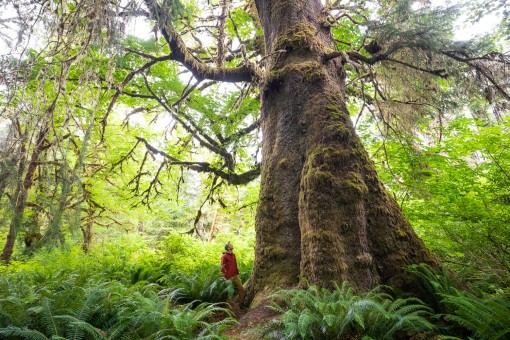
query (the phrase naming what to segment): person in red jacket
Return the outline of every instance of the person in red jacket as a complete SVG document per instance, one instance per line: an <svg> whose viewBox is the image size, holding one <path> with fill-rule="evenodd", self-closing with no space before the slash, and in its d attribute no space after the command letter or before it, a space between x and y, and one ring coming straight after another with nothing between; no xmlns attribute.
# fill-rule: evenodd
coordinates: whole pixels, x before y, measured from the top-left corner
<svg viewBox="0 0 510 340"><path fill-rule="evenodd" d="M225 246L226 252L223 253L221 260L221 271L226 281L231 279L238 292L238 302L243 305L245 295L245 291L243 285L239 276L239 271L237 265L235 254L233 252L233 245L228 242Z"/></svg>

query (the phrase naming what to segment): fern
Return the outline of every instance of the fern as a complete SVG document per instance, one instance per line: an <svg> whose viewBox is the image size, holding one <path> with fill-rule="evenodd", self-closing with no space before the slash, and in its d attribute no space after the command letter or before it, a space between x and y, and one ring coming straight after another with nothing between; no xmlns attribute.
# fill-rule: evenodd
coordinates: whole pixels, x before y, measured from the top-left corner
<svg viewBox="0 0 510 340"><path fill-rule="evenodd" d="M45 298L40 306L33 307L28 309L29 313L33 314L35 320L36 329L40 327L36 327L39 323L45 331L45 334L52 337L59 336L64 333L62 327L62 323L57 322L54 317L54 312L51 306L51 302L49 299Z"/></svg>
<svg viewBox="0 0 510 340"><path fill-rule="evenodd" d="M110 339L117 339L123 336L144 337L159 339L164 338L195 339L200 332L204 336L215 337L227 326L235 321L231 316L231 312L217 304L200 304L196 302L192 302L187 305L176 307L170 305L168 299L161 299L161 296L152 291L126 293L118 302L119 307L113 324L106 330ZM227 315L225 319L215 322L208 322L212 317L219 314Z"/></svg>
<svg viewBox="0 0 510 340"><path fill-rule="evenodd" d="M417 278L422 289L425 293L424 298L428 304L432 305L436 311L441 311L442 294L455 295L457 291L457 285L450 278L443 267L441 267L436 270L426 264L420 263L422 264L414 264L407 267L406 270L412 274Z"/></svg>
<svg viewBox="0 0 510 340"><path fill-rule="evenodd" d="M105 336L97 328L86 322L69 315L59 315L54 317L54 319L62 321L65 326L67 339L82 339L85 335L85 334L89 335L94 339L105 339Z"/></svg>
<svg viewBox="0 0 510 340"><path fill-rule="evenodd" d="M219 338L222 331L235 321L230 311L220 304L201 304L201 301L220 302L233 293L233 285L223 280L217 267L204 269L195 269L192 275L176 272L167 275L169 268L174 268L174 263L166 262L159 264L152 256L140 263L134 263L131 255L140 250L139 243L130 248L118 247L85 256L78 248L50 251L43 250L25 263L20 263L18 268L10 267L5 269L0 277L0 328L0 338L31 338L101 339L107 337L111 339L172 339ZM179 302L184 306L177 306L167 297L178 288L184 293ZM171 289L162 290L162 285L168 283Z"/></svg>
<svg viewBox="0 0 510 340"><path fill-rule="evenodd" d="M420 300L415 298L401 299L394 300L385 294L379 296L384 297L381 301L365 314L365 318L367 327L363 330L363 334L371 337L383 339L394 339L398 333L403 333L409 335L416 334L422 332L435 332L436 328L426 318L431 316L432 309L427 306Z"/></svg>
<svg viewBox="0 0 510 340"><path fill-rule="evenodd" d="M425 331L430 332L436 328L425 318L431 315L431 309L417 299L394 300L386 294L380 293L380 289L374 289L363 296L355 295L353 288L346 283L335 285L335 290L331 291L313 285L306 290L283 290L273 295L272 309L284 315L281 322L271 325L266 333L268 337L280 338L283 332L284 338L295 339L328 339L358 336L370 337L376 339L393 339L400 333L410 335Z"/></svg>
<svg viewBox="0 0 510 340"><path fill-rule="evenodd" d="M502 339L507 338L510 334L510 302L504 300L488 299L463 292L459 292L455 295L443 295L442 303L446 306L449 312L445 317L447 320L452 321L469 330L481 339Z"/></svg>
<svg viewBox="0 0 510 340"><path fill-rule="evenodd" d="M26 309L25 307L27 302L23 299L18 297L13 296L9 296L4 299L0 299L0 326L9 326L7 325L16 326L23 326L28 322L29 318L26 313Z"/></svg>
<svg viewBox="0 0 510 340"><path fill-rule="evenodd" d="M24 339L35 340L48 340L49 338L47 337L42 333L38 331L29 329L10 326L11 327L4 328L0 328L0 335L6 337L19 337Z"/></svg>
<svg viewBox="0 0 510 340"><path fill-rule="evenodd" d="M217 268L211 268L206 270L197 272L192 276L180 271L169 274L166 279L167 284L175 286L173 289L165 289L164 291L171 300L176 302L186 304L194 301L209 302L213 303L225 301L226 296L231 298L234 292L234 288L231 282L223 280Z"/></svg>

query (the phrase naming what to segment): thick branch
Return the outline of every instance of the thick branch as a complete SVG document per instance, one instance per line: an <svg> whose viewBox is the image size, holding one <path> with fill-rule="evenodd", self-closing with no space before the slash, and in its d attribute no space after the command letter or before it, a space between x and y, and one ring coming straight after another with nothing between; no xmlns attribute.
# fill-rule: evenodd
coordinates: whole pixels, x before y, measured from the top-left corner
<svg viewBox="0 0 510 340"><path fill-rule="evenodd" d="M392 62L400 64L405 66L422 72L429 73L433 75L438 76L444 79L448 78L448 74L447 74L445 69L427 69L416 66L396 59L391 58L387 58L386 60Z"/></svg>
<svg viewBox="0 0 510 340"><path fill-rule="evenodd" d="M367 57L360 53L356 51L337 51L325 54L322 57L324 62L340 57L345 60L351 59L371 65L375 64L375 63L386 59L388 55L384 53L379 54L373 57Z"/></svg>
<svg viewBox="0 0 510 340"><path fill-rule="evenodd" d="M223 67L225 59L225 26L227 15L229 11L230 0L222 0L222 12L219 18L219 33L218 38L217 63L217 67Z"/></svg>
<svg viewBox="0 0 510 340"><path fill-rule="evenodd" d="M151 14L152 18L156 21L162 34L171 50L171 59L180 63L186 67L198 80L207 79L228 82L235 82L250 81L258 77L255 66L248 61L243 65L235 68L219 67L211 67L195 57L188 49L180 36L175 30L172 25L165 10L154 0L144 0Z"/></svg>
<svg viewBox="0 0 510 340"><path fill-rule="evenodd" d="M163 156L167 160L167 164L172 165L179 165L198 172L205 172L212 173L225 180L230 184L239 185L248 183L259 176L260 172L260 165L258 164L250 170L242 174L238 174L231 172L226 172L212 167L210 163L204 162L196 162L182 161L150 145L148 141L141 137L135 137L139 142L143 142L145 146L151 153Z"/></svg>
<svg viewBox="0 0 510 340"><path fill-rule="evenodd" d="M234 164L232 155L222 148L217 142L202 131L190 118L185 115L182 115L187 121L191 126L187 124L181 118L181 117L166 104L166 100L163 100L156 95L153 91L148 83L147 79L144 77L146 86L149 91L163 108L177 121L181 124L185 130L189 132L200 144L216 154L220 155L224 158L225 162L230 170L234 170L233 169ZM203 137L203 138L197 135L197 131Z"/></svg>
<svg viewBox="0 0 510 340"><path fill-rule="evenodd" d="M389 58L387 54L383 54L377 55L371 58L365 56L358 52L354 51L337 51L330 53L326 54L322 57L324 62L340 57L345 62L350 62L351 59L366 64L373 65L378 62L385 61L394 62L413 69L418 70L422 72L429 73L442 78L447 78L446 70L442 69L428 69L419 67L397 59Z"/></svg>

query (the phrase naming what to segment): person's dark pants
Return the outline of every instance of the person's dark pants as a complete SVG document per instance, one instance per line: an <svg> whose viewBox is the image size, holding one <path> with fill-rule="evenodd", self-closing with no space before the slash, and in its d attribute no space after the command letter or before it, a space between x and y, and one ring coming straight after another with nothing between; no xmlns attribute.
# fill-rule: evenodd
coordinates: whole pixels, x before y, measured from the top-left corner
<svg viewBox="0 0 510 340"><path fill-rule="evenodd" d="M243 285L239 276L234 276L236 277L231 278L233 285L236 287L238 295L237 297L237 301L240 305L241 304L244 302L245 295L245 291Z"/></svg>

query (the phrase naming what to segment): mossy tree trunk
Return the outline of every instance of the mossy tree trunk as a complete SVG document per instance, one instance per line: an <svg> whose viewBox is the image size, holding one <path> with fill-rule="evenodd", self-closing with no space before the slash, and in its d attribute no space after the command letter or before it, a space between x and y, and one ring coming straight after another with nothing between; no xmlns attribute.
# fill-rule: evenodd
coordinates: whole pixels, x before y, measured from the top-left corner
<svg viewBox="0 0 510 340"><path fill-rule="evenodd" d="M85 223L80 225L80 228L82 232L83 239L82 248L85 253L89 253L92 242L93 233L94 217L94 209L93 209L89 207L88 211L87 212L87 218L85 222Z"/></svg>
<svg viewBox="0 0 510 340"><path fill-rule="evenodd" d="M268 56L268 75L261 89L262 99L263 162L261 172L261 190L256 222L257 236L256 258L252 276L248 284L250 298L281 287L293 287L304 277L311 284L329 285L333 281L347 280L359 289L368 289L378 284L388 284L406 289L410 282L403 269L407 264L423 262L435 263L430 254L405 219L399 206L386 192L353 127L345 102L343 69L339 59L325 60L324 55L333 51L331 35L327 26L323 25L322 6L319 0L255 0L264 31L266 52Z"/></svg>
<svg viewBox="0 0 510 340"><path fill-rule="evenodd" d="M17 188L13 200L13 216L10 223L9 229L4 247L0 257L0 261L6 264L10 263L11 258L14 251L16 236L22 225L29 191L33 184L40 157L45 148L45 144L44 143L49 130L47 123L44 123L39 132L27 167L26 172L23 179L23 173L25 170L25 157L26 147L24 144L21 148L21 158L19 162L18 169Z"/></svg>

